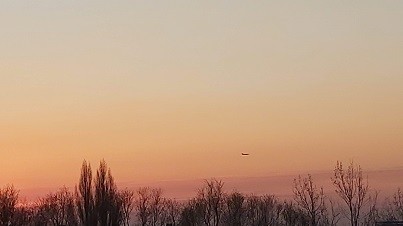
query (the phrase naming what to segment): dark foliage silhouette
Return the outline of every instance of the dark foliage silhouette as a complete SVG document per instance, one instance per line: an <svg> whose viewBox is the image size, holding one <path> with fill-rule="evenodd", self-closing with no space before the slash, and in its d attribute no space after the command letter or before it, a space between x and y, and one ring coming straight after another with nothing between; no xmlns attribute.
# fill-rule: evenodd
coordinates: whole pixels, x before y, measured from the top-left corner
<svg viewBox="0 0 403 226"><path fill-rule="evenodd" d="M92 172L90 164L84 160L82 165L80 179L79 178L78 190L76 187L76 203L78 210L78 215L82 224L86 226L96 225L96 218L95 205L93 193L92 182Z"/></svg>
<svg viewBox="0 0 403 226"><path fill-rule="evenodd" d="M113 177L112 177L110 169L107 168L106 161L102 160L97 171L94 185L95 187L94 191L95 193L95 209L97 213L98 219L98 225L103 226L109 226L120 225L123 221L123 209L122 200L118 193Z"/></svg>

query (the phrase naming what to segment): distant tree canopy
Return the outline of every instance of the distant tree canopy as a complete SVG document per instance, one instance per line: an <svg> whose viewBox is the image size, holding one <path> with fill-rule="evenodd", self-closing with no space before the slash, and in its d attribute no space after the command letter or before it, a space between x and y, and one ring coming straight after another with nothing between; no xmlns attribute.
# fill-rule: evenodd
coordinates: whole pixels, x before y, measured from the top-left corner
<svg viewBox="0 0 403 226"><path fill-rule="evenodd" d="M368 181L364 180L362 169L352 163L345 170L341 162L337 162L334 171L334 175L331 179L339 199L335 201L325 196L323 189L314 184L313 178L309 173L306 177L300 176L295 178L292 190L294 195L292 200L281 200L273 195L246 195L237 191L225 192L223 181L215 179L206 180L197 192L194 198L180 202L174 199L165 198L161 188L140 187L136 190L120 189L116 186L113 175L103 159L94 175L90 164L84 161L81 168L81 172L78 183L73 192L64 186L54 193L49 194L33 203L27 203L19 200L18 191L11 184L0 189L0 225L57 226L65 225L78 226L115 226L119 225L164 226L287 226L345 225L348 223L352 226L363 225L375 225L375 221L403 221L403 196L400 189L380 207L377 201L377 193L370 194Z"/></svg>

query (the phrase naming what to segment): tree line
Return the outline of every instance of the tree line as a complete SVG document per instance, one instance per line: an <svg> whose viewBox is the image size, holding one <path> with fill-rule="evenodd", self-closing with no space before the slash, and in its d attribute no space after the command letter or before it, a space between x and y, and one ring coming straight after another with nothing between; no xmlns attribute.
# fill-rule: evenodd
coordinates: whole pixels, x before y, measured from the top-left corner
<svg viewBox="0 0 403 226"><path fill-rule="evenodd" d="M186 201L179 201L164 197L162 189L158 188L142 187L136 190L120 189L116 186L113 176L105 161L102 160L94 175L90 164L84 161L82 165L79 181L73 192L64 187L39 199L33 203L23 203L19 201L19 191L9 184L0 190L0 225L39 225L60 226L64 225L79 226L111 226L124 225L159 226L262 226L270 225L279 226L295 226L344 225L348 224L352 226L365 225L373 225L378 221L403 221L403 192L398 188L393 196L388 198L380 205L378 201L378 192L371 191L367 180L363 175L361 167L351 162L346 169L341 162L337 162L331 180L337 197L329 197L324 194L323 188L316 185L311 175L299 176L294 179L292 188L293 196L290 200L281 200L273 195L262 195L244 194L236 191L230 192L225 192L223 182L216 179L206 180L194 197Z"/></svg>

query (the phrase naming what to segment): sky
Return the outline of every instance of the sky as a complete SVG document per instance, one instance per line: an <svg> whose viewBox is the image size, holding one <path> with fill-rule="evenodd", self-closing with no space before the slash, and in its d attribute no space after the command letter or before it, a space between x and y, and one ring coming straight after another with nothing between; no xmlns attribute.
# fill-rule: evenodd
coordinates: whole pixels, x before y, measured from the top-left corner
<svg viewBox="0 0 403 226"><path fill-rule="evenodd" d="M95 170L101 159L105 159L118 182L143 182L219 177L251 177L294 172L332 170L337 160L348 162L352 160L371 170L403 167L403 25L403 1L236 1L64 1L43 0L39 1L0 1L0 184L12 183L20 188L73 185L78 181L82 160L87 159ZM240 152L248 152L251 156L241 157Z"/></svg>

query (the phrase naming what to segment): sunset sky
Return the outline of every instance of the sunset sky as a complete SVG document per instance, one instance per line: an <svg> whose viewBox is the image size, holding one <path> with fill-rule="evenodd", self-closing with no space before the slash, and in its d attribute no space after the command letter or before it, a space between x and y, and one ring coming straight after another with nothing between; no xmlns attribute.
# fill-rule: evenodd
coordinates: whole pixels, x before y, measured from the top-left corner
<svg viewBox="0 0 403 226"><path fill-rule="evenodd" d="M0 185L12 183L18 188L72 185L78 181L82 160L87 159L95 169L100 159L105 159L117 181L135 181L139 182L219 177L249 177L292 172L331 170L337 160L358 162L366 169L401 168L403 161L403 1L265 1L64 1L45 0L41 1L0 1ZM248 152L251 156L241 157L240 152Z"/></svg>

